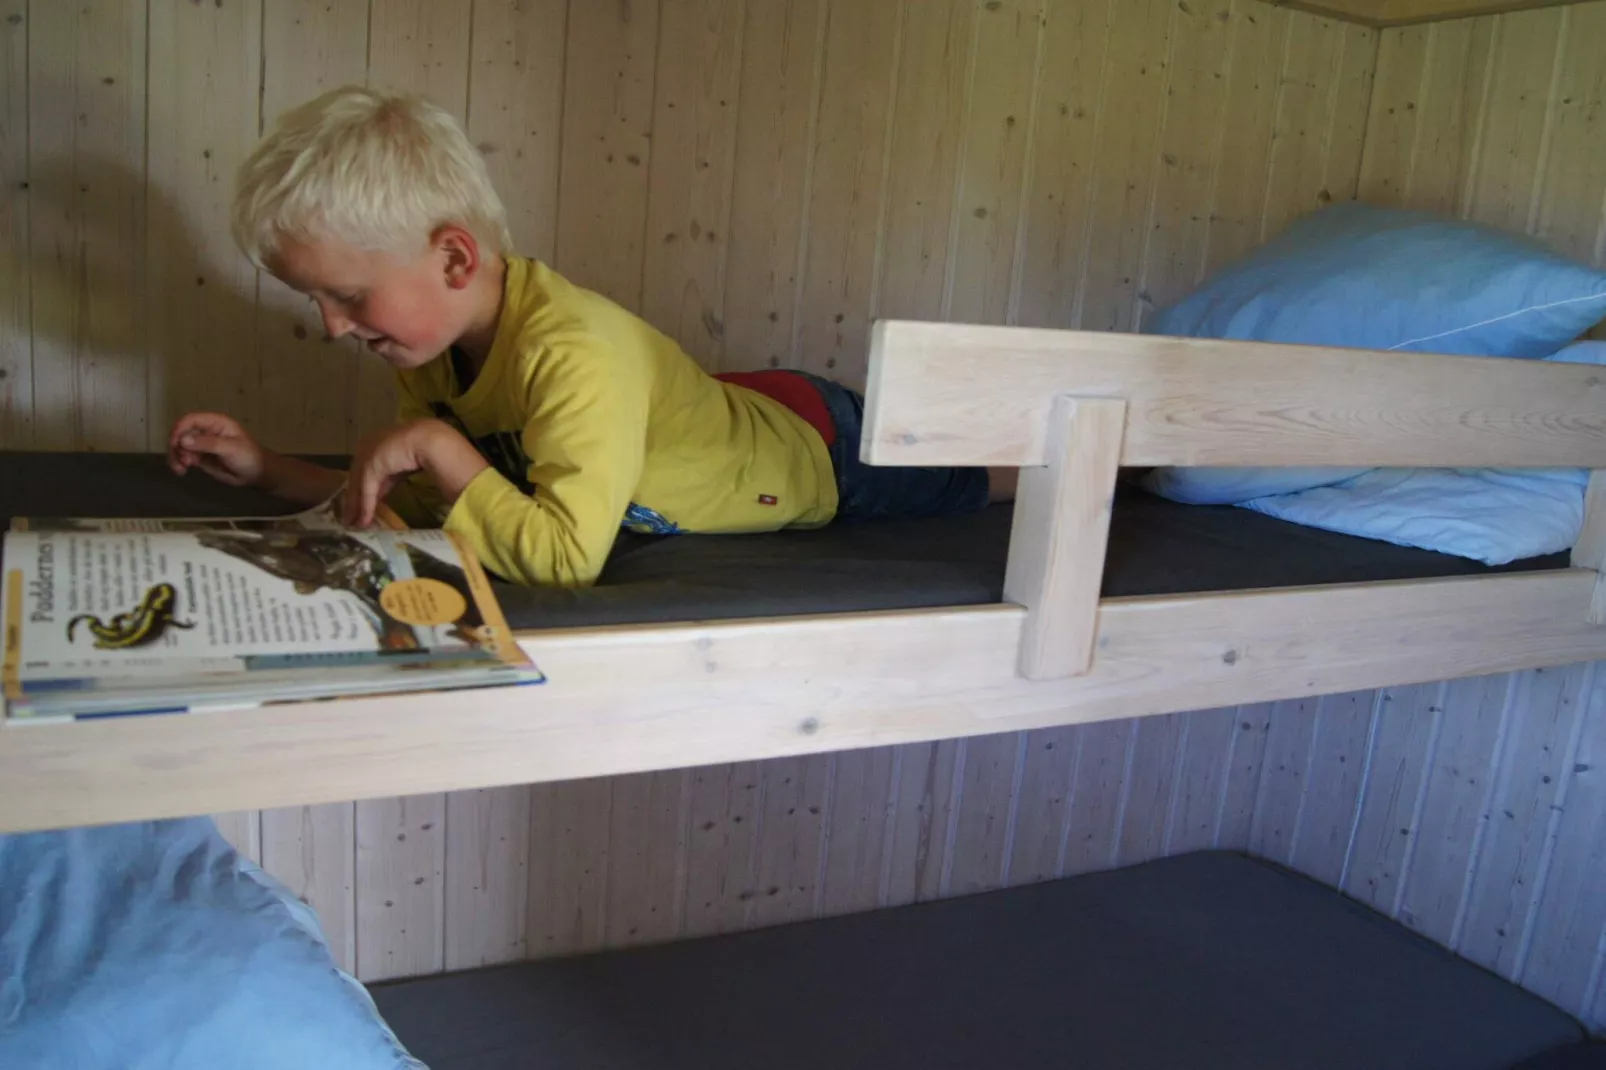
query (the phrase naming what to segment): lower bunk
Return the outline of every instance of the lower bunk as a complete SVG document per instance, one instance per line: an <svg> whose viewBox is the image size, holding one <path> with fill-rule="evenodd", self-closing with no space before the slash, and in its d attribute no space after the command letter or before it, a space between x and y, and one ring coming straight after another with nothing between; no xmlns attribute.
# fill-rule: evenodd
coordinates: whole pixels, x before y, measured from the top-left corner
<svg viewBox="0 0 1606 1070"><path fill-rule="evenodd" d="M1046 1068L1296 1067L1341 1070L1573 1070L1606 1067L1606 1051L1568 1014L1334 891L1288 870L1232 852L1207 851L989 893L716 936L364 987L336 970L310 911L231 850L204 819L0 838L0 1064L15 1070L106 1070L134 1066L260 1070L339 1065L344 1070L510 1070L554 1066L622 1070L950 1067Z"/></svg>

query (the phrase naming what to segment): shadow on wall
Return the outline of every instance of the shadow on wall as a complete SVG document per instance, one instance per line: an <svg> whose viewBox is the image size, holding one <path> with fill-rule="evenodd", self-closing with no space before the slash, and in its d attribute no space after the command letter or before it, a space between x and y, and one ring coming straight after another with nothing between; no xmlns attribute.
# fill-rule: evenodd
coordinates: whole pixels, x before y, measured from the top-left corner
<svg viewBox="0 0 1606 1070"><path fill-rule="evenodd" d="M44 449L142 450L163 448L170 420L191 408L221 409L254 426L272 408L306 407L307 383L262 383L268 348L306 348L325 367L332 356L344 367L350 361L327 345L315 315L298 313L299 299L269 278L261 283L266 301L258 304L253 270L224 235L231 263L206 248L182 204L117 159L85 155L32 160L29 181L30 240L27 256L32 288L34 445ZM330 377L334 386L350 380L346 375ZM337 390L343 409L350 391ZM343 440L344 426L329 432Z"/></svg>

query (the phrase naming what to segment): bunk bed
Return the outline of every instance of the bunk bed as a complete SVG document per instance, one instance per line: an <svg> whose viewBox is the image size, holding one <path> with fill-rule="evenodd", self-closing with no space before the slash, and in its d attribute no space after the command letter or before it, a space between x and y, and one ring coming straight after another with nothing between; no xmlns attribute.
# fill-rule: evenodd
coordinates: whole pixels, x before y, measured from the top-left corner
<svg viewBox="0 0 1606 1070"><path fill-rule="evenodd" d="M1368 464L1606 467L1606 374L1591 366L1037 329L880 322L873 331L864 456L873 463L1021 466L1024 478L1010 516L996 510L928 541L923 560L856 559L858 572L904 573L876 590L873 603L829 591L787 604L773 594L734 610L717 568L726 540L624 545L610 581L592 595L509 596L509 617L550 682L541 689L293 704L266 710L81 722L0 730L0 830L15 831L566 779L1000 732L1571 663L1606 656L1601 567L1606 551L1606 483L1591 481L1583 537L1568 559L1545 558L1501 569L1299 528L1240 511L1167 527L1187 510L1116 491L1122 466ZM95 501L147 511L179 485L146 458L78 458L62 468L7 462L3 496L8 512L43 512L96 466L119 477ZM1306 563L1278 575L1278 555L1256 549L1289 537ZM840 559L873 530L813 535ZM822 555L802 556L789 584L807 587ZM214 513L238 512L242 502L205 488ZM166 511L194 513L181 493ZM755 567L759 589L778 569Z"/></svg>

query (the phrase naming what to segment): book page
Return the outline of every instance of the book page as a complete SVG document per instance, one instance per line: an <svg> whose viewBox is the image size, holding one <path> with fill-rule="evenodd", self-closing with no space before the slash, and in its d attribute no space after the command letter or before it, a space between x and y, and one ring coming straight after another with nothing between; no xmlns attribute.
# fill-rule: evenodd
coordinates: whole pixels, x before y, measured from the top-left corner
<svg viewBox="0 0 1606 1070"><path fill-rule="evenodd" d="M200 531L40 531L7 534L5 541L5 597L8 682L24 687L31 681L282 669L298 664L371 665L441 661L517 663L522 657L488 595L482 572L444 532L367 532L216 528Z"/></svg>

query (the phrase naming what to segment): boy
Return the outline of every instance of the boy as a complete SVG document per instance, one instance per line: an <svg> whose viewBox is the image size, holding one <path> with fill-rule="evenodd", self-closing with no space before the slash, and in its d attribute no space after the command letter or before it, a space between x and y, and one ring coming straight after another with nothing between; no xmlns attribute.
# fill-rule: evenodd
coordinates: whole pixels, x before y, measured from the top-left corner
<svg viewBox="0 0 1606 1070"><path fill-rule="evenodd" d="M606 298L571 284L541 263L513 255L502 207L480 157L454 119L423 100L343 87L287 113L241 167L233 215L234 238L253 262L311 299L331 336L355 335L399 373L400 424L360 445L345 475L272 452L221 413L190 413L176 421L169 438L169 465L180 475L194 466L231 485L256 485L293 502L315 505L345 487L346 521L367 526L382 499L417 526L439 524L468 540L489 570L516 583L582 586L596 581L620 527L649 532L747 532L824 524L837 517L940 514L980 509L990 498L985 469L873 469L858 462L862 399L840 386L799 373L775 372L716 378L705 373L673 341Z"/></svg>

